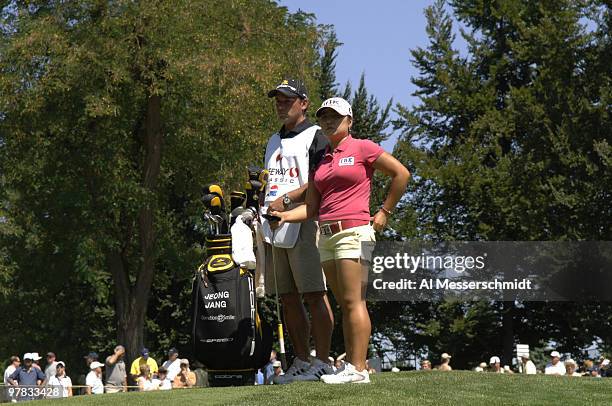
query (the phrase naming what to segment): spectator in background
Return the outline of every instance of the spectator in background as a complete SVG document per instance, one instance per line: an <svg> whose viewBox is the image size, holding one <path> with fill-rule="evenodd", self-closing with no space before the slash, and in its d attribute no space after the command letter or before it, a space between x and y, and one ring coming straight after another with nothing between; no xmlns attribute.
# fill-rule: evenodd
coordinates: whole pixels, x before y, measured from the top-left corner
<svg viewBox="0 0 612 406"><path fill-rule="evenodd" d="M266 384L269 384L268 380L273 377L274 373L273 366L274 363L277 359L277 352L274 350L272 350L270 355L269 362L265 365L263 369L264 377Z"/></svg>
<svg viewBox="0 0 612 406"><path fill-rule="evenodd" d="M599 374L603 377L612 377L612 370L610 370L610 360L602 357L600 360L599 369Z"/></svg>
<svg viewBox="0 0 612 406"><path fill-rule="evenodd" d="M42 371L42 369L39 364L39 362L42 358L37 352L33 352L32 355L33 364L32 365L33 367Z"/></svg>
<svg viewBox="0 0 612 406"><path fill-rule="evenodd" d="M491 372L498 373L504 373L504 371L502 367L501 366L501 362L499 357L498 356L494 356L490 358L489 365L491 369Z"/></svg>
<svg viewBox="0 0 612 406"><path fill-rule="evenodd" d="M591 361L589 364L590 366L586 369L586 373L585 376L587 376L595 378L600 378L602 377L599 370L599 367L596 365Z"/></svg>
<svg viewBox="0 0 612 406"><path fill-rule="evenodd" d="M570 358L564 362L565 371L566 371L564 375L567 376L580 376L582 375L576 372L577 366L576 362L574 360Z"/></svg>
<svg viewBox="0 0 612 406"><path fill-rule="evenodd" d="M452 367L450 365L450 361L451 357L452 356L447 353L443 353L441 356L441 364L438 369L438 370L443 371L452 371Z"/></svg>
<svg viewBox="0 0 612 406"><path fill-rule="evenodd" d="M136 358L131 364L130 373L135 381L140 375L140 365L148 365L151 374L156 374L158 371L158 367L157 363L153 358L149 357L149 350L143 347L141 350L141 357Z"/></svg>
<svg viewBox="0 0 612 406"><path fill-rule="evenodd" d="M10 363L4 371L3 382L5 386L6 393L3 399L10 400L16 402L15 396L9 395L8 388L9 384L8 379L13 372L20 366L20 358L17 356L10 356ZM0 401L2 400L0 397Z"/></svg>
<svg viewBox="0 0 612 406"><path fill-rule="evenodd" d="M105 363L106 371L105 369L106 381L106 393L110 393L127 392L127 375L126 366L124 361L125 351L125 347L121 345L117 345L114 349L114 353L106 358Z"/></svg>
<svg viewBox="0 0 612 406"><path fill-rule="evenodd" d="M273 384L273 378L276 376L280 376L284 374L281 363L281 362L277 360L272 363L273 370L273 374L268 377L266 383L267 384ZM340 362L342 362L341 359Z"/></svg>
<svg viewBox="0 0 612 406"><path fill-rule="evenodd" d="M421 362L421 368L422 370L426 370L428 371L432 370L431 362L428 360L424 360L422 361Z"/></svg>
<svg viewBox="0 0 612 406"><path fill-rule="evenodd" d="M583 370L582 376L591 376L590 371L593 368L594 364L592 360L588 360L588 359L583 362L582 372Z"/></svg>
<svg viewBox="0 0 612 406"><path fill-rule="evenodd" d="M56 374L48 379L47 384L53 389L57 388L59 392L52 391L52 397L57 398L62 398L69 397L73 396L72 387L72 382L70 378L66 375L65 368L65 363L62 361L60 361L55 363Z"/></svg>
<svg viewBox="0 0 612 406"><path fill-rule="evenodd" d="M102 379L102 368L105 365L97 361L94 361L89 364L90 371L86 377L86 383L87 387L86 392L87 395L96 394L104 394L104 387Z"/></svg>
<svg viewBox="0 0 612 406"><path fill-rule="evenodd" d="M597 370L597 376L599 376L599 369L592 360L588 359L587 360L583 362L582 366L583 372L582 371L582 376L596 376L592 373Z"/></svg>
<svg viewBox="0 0 612 406"><path fill-rule="evenodd" d="M552 351L550 354L551 358L551 362L546 366L545 371L545 375L565 375L566 373L564 365L560 361L560 355L558 351Z"/></svg>
<svg viewBox="0 0 612 406"><path fill-rule="evenodd" d="M152 380L150 368L147 364L141 364L139 367L139 374L136 380L138 386L140 391L150 391L159 389L159 386L155 386Z"/></svg>
<svg viewBox="0 0 612 406"><path fill-rule="evenodd" d="M196 376L194 372L190 371L189 366L189 361L186 359L182 359L180 365L180 371L175 378L173 382L173 388L190 388L196 385Z"/></svg>
<svg viewBox="0 0 612 406"><path fill-rule="evenodd" d="M47 359L47 365L44 372L46 377L46 381L48 382L50 378L56 375L56 367L57 363L56 358L56 354L52 352L48 352L46 357Z"/></svg>
<svg viewBox="0 0 612 406"><path fill-rule="evenodd" d="M522 373L524 374L531 375L535 375L537 372L535 365L530 359L529 355L522 355L521 358Z"/></svg>
<svg viewBox="0 0 612 406"><path fill-rule="evenodd" d="M4 377L3 381L4 385L8 385L9 384L8 379L13 372L20 366L21 362L19 357L17 356L11 356L10 358L10 362L9 366L5 369L4 373Z"/></svg>
<svg viewBox="0 0 612 406"><path fill-rule="evenodd" d="M162 366L167 370L167 378L172 382L176 376L180 371L180 364L179 353L177 349L173 347L169 349L168 354L168 360L165 361Z"/></svg>
<svg viewBox="0 0 612 406"><path fill-rule="evenodd" d="M90 368L90 364L95 361L98 361L99 358L97 353L95 352L90 352L82 358L86 359L85 360L86 365L89 370Z"/></svg>
<svg viewBox="0 0 612 406"><path fill-rule="evenodd" d="M27 353L23 355L24 365L17 368L8 378L8 383L11 385L17 385L27 387L31 387L40 386L46 377L41 370L34 367L33 364L33 353ZM36 399L36 398L25 393L21 393L20 391L19 401Z"/></svg>
<svg viewBox="0 0 612 406"><path fill-rule="evenodd" d="M152 381L154 387L159 390L168 390L172 389L172 381L168 377L168 371L163 365L158 371L157 378L153 378ZM180 369L180 364L179 367Z"/></svg>

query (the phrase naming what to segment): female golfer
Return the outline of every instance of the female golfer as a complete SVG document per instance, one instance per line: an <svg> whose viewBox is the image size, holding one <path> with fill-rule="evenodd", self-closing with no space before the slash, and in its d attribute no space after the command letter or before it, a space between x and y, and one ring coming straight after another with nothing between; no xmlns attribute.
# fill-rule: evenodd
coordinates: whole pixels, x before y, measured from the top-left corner
<svg viewBox="0 0 612 406"><path fill-rule="evenodd" d="M379 232L383 230L398 201L403 196L410 174L402 164L376 144L368 140L362 140L351 137L352 109L349 103L341 98L330 98L325 101L316 113L323 131L329 140L330 144L323 159L310 175L305 204L287 212L269 211L271 215L279 216L278 226L288 222L300 222L310 218L318 218L320 231L319 248L322 265L329 285L342 310L344 339L347 363L344 369L334 375L322 375L321 380L326 383L370 383L366 362L371 326L365 300L366 281L363 277L360 261L361 255L361 242L375 241L374 230ZM392 178L388 195L374 216L370 217L369 204L373 171L379 170Z"/></svg>

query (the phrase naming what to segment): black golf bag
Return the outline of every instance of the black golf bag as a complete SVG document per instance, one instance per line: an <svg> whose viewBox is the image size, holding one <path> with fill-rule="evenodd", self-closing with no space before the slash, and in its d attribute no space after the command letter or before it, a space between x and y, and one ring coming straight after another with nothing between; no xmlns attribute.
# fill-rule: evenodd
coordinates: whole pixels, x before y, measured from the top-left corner
<svg viewBox="0 0 612 406"><path fill-rule="evenodd" d="M254 282L254 272L247 269L242 269L233 261L231 253L231 234L217 234L206 237L207 258L197 271L193 281L192 298L193 329L192 334L195 358L207 368L210 386L233 386L253 384L256 371L264 366L269 360L272 347L273 334L270 325L259 317Z"/></svg>

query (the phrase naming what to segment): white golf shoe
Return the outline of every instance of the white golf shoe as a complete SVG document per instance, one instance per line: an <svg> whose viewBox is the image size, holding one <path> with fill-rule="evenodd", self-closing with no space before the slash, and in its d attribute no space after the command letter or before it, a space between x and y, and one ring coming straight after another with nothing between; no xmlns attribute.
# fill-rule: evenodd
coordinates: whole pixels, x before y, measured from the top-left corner
<svg viewBox="0 0 612 406"><path fill-rule="evenodd" d="M347 362L343 370L335 374L330 374L321 376L321 381L328 384L360 383L370 383L369 374L365 368L363 371L357 371L353 365Z"/></svg>

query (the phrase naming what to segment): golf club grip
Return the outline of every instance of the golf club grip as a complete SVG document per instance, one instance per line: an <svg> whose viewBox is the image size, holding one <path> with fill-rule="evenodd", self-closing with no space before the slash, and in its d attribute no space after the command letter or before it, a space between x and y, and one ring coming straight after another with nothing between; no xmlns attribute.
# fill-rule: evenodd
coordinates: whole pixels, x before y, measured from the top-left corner
<svg viewBox="0 0 612 406"><path fill-rule="evenodd" d="M281 361L282 367L284 370L287 368L287 364L285 350L284 336L283 327L282 323L278 323L277 328L278 326L278 333L280 349Z"/></svg>
<svg viewBox="0 0 612 406"><path fill-rule="evenodd" d="M272 215L265 213L267 214L262 214L262 217L269 221L273 222L277 222L281 220L281 218L277 216Z"/></svg>

